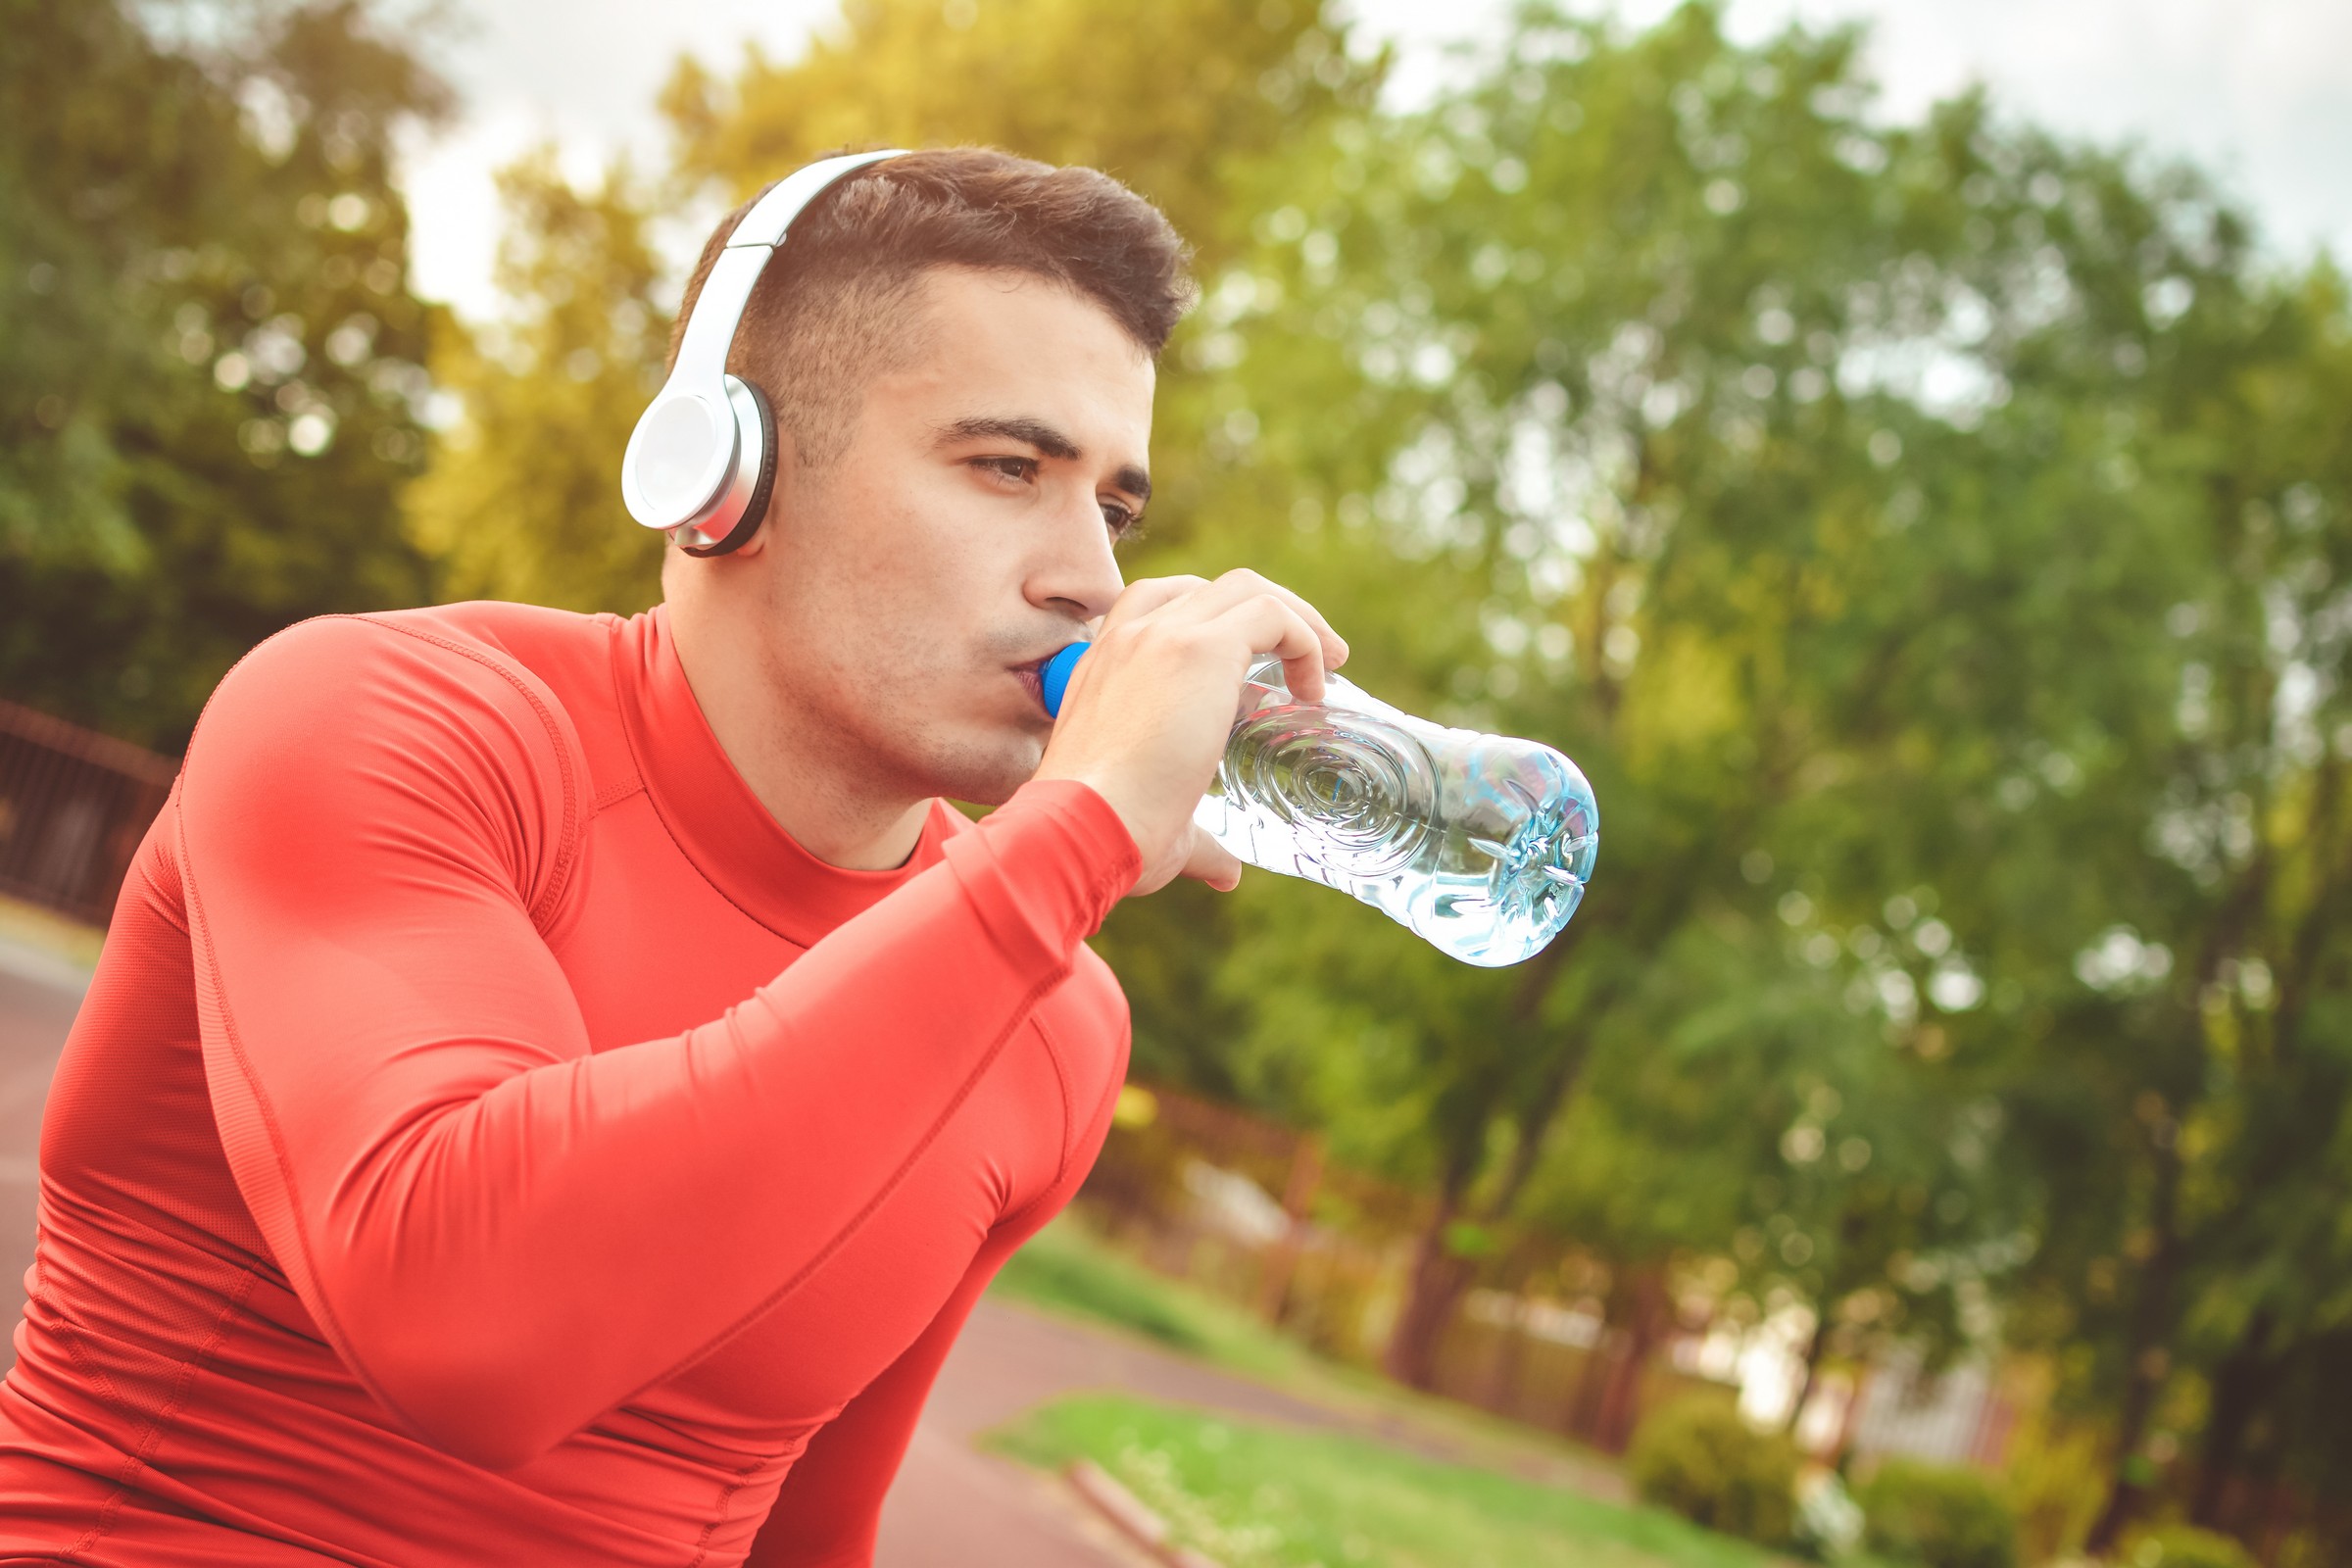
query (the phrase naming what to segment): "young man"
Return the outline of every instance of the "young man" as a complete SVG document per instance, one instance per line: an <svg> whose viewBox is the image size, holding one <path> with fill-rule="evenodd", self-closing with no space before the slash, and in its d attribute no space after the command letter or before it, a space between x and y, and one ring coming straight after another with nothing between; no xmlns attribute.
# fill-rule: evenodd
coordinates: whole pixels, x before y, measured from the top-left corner
<svg viewBox="0 0 2352 1568"><path fill-rule="evenodd" d="M1272 651L1308 696L1346 650L1308 606L1250 574L1122 585L1111 546L1144 507L1154 357L1187 301L1180 243L1153 210L1102 174L957 150L910 155L858 172L806 212L752 300L728 366L773 398L783 450L769 518L735 554L666 561L664 607L628 621L491 604L308 622L269 641L220 684L132 874L48 1102L38 1260L0 1405L0 1560L115 1564L856 1564L869 1560L878 1507L940 1361L992 1272L1074 1192L1099 1149L1126 1058L1124 1001L1082 942L1116 900L1188 873L1229 887L1239 867L1191 828L1251 658ZM1040 704L1040 662L1100 624L1056 726ZM973 828L942 797L1003 806Z"/></svg>

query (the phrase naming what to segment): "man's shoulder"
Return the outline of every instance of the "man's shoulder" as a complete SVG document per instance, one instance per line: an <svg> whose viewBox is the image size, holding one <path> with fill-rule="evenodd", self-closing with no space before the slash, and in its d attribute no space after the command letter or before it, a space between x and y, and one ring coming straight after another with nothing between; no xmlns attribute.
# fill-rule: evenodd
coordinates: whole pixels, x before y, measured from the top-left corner
<svg viewBox="0 0 2352 1568"><path fill-rule="evenodd" d="M223 678L208 703L190 752L257 744L267 746L390 736L428 748L503 730L514 744L498 747L512 763L574 771L581 745L564 685L579 685L579 667L603 669L610 637L610 619L517 605L480 603L317 617L290 626L260 643ZM545 669L571 679L552 681Z"/></svg>
<svg viewBox="0 0 2352 1568"><path fill-rule="evenodd" d="M368 846L430 844L443 859L473 856L486 876L506 879L545 930L564 909L594 794L579 731L559 696L499 633L510 607L458 608L319 617L290 626L258 646L220 682L199 720L181 773L179 802L189 846L216 865L262 865L286 845L306 845L322 865Z"/></svg>
<svg viewBox="0 0 2352 1568"><path fill-rule="evenodd" d="M295 699L332 703L355 722L374 710L396 710L415 719L437 710L450 717L479 704L563 711L566 716L585 700L593 705L610 690L610 648L614 618L500 602L473 602L424 608L314 617L286 628L258 644L221 681L207 711L228 706L233 692L262 688L276 705Z"/></svg>
<svg viewBox="0 0 2352 1568"><path fill-rule="evenodd" d="M441 648L459 658L528 670L545 680L549 672L586 658L601 665L607 659L616 617L502 601L471 601L420 608L369 612L350 617Z"/></svg>

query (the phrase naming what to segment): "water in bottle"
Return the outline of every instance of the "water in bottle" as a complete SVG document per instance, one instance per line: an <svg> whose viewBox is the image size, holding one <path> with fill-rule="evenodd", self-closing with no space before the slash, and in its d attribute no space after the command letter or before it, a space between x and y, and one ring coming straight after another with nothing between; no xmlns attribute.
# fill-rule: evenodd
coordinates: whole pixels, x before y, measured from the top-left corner
<svg viewBox="0 0 2352 1568"><path fill-rule="evenodd" d="M1287 690L1280 662L1269 658L1252 666L1219 770L1196 812L1196 822L1240 858L1266 869L1323 883L1368 903L1462 961L1489 967L1516 963L1536 954L1563 928L1580 903L1597 854L1597 810L1588 782L1570 760L1541 743L1440 726L1404 713L1331 674L1322 703L1300 703ZM1082 645L1072 645L1047 666L1047 706L1054 712Z"/></svg>

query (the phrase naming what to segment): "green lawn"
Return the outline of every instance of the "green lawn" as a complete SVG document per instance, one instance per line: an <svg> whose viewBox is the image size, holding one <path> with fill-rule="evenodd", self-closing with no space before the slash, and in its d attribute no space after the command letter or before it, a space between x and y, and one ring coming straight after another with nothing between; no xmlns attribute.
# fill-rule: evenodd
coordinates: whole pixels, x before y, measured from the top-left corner
<svg viewBox="0 0 2352 1568"><path fill-rule="evenodd" d="M105 932L58 914L39 906L12 898L0 897L0 940L44 951L87 969L95 966Z"/></svg>
<svg viewBox="0 0 2352 1568"><path fill-rule="evenodd" d="M1561 1480L1605 1496L1625 1491L1615 1463L1565 1439L1401 1387L1365 1368L1332 1362L1281 1334L1234 1303L1149 1270L1098 1237L1078 1215L1064 1213L1011 1258L993 1288L994 1293L1032 1306L1131 1332L1176 1351L1359 1418L1404 1420L1449 1450L1498 1469Z"/></svg>
<svg viewBox="0 0 2352 1568"><path fill-rule="evenodd" d="M1472 1467L1433 1462L1363 1438L1257 1425L1118 1396L1088 1396L1047 1405L989 1438L993 1445L1031 1464L1054 1469L1086 1457L1115 1476L1167 1520L1179 1540L1232 1568L1768 1568L1772 1555L1654 1509L1611 1503Z"/></svg>
<svg viewBox="0 0 2352 1568"><path fill-rule="evenodd" d="M994 1292L1051 1311L1114 1326L1142 1335L1179 1352L1264 1380L1283 1382L1308 1373L1315 1358L1303 1347L1275 1333L1240 1307L1188 1285L1158 1275L1109 1247L1067 1213L1050 1224L1007 1262L992 1288Z"/></svg>

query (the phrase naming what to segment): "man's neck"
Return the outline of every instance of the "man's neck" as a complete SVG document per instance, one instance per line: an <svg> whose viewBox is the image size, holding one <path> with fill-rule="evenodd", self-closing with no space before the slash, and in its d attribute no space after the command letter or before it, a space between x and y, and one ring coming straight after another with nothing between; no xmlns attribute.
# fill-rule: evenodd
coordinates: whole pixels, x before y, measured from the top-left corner
<svg viewBox="0 0 2352 1568"><path fill-rule="evenodd" d="M771 816L803 849L829 865L851 870L884 870L903 865L914 851L929 811L929 800L875 788L872 767L790 702L752 661L725 658L718 648L724 634L705 617L673 603L668 613L669 629L690 689L727 759Z"/></svg>

